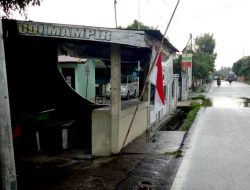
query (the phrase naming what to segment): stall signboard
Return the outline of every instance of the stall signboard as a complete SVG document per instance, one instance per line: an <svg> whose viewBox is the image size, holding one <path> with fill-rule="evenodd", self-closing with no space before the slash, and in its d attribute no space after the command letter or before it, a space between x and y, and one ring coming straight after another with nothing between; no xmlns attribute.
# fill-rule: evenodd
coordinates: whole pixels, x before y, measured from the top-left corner
<svg viewBox="0 0 250 190"><path fill-rule="evenodd" d="M188 68L192 68L192 54L182 54L182 67L183 69Z"/></svg>
<svg viewBox="0 0 250 190"><path fill-rule="evenodd" d="M80 40L95 41L113 43L123 44L128 45L140 47L148 47L149 45L144 38L144 31L125 30L108 28L96 27L87 26L71 25L62 24L46 23L39 22L21 21L17 21L17 28L19 35L32 36L48 37L57 38L63 38Z"/></svg>

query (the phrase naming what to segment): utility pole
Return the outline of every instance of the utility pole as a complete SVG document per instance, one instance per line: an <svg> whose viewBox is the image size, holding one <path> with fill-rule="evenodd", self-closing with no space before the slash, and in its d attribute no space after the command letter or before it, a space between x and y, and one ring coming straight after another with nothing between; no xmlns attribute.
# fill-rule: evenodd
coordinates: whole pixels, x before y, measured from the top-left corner
<svg viewBox="0 0 250 190"><path fill-rule="evenodd" d="M118 1L114 0L114 5L115 19L115 23L116 29L118 27L117 24L117 13L116 6L117 2Z"/></svg>
<svg viewBox="0 0 250 190"><path fill-rule="evenodd" d="M2 21L0 18L0 175L1 173L0 189L5 190L16 190L17 188L16 177L16 173L14 157L13 142L12 138L11 121L10 114L9 99L7 83L7 79L4 48L3 37L2 25Z"/></svg>
<svg viewBox="0 0 250 190"><path fill-rule="evenodd" d="M190 32L191 45L191 53L193 52L192 48L193 50L192 43L193 43L192 40L192 34Z"/></svg>
<svg viewBox="0 0 250 190"><path fill-rule="evenodd" d="M140 0L138 0L138 30L140 30Z"/></svg>

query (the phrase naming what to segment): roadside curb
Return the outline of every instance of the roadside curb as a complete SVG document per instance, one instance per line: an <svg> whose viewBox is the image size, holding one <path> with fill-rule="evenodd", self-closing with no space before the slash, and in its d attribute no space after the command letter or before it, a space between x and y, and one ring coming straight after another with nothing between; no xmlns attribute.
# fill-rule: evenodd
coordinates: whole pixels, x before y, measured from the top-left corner
<svg viewBox="0 0 250 190"><path fill-rule="evenodd" d="M195 131L196 128L198 124L198 120L204 115L203 113L205 112L206 108L201 108L197 114L193 123L189 129L184 136L180 149L184 155L183 156L181 163L175 177L171 187L170 190L180 190L184 179L185 174L188 168L189 162L190 151L191 151L189 146L188 146L191 141L194 141L193 137L196 135L197 131Z"/></svg>

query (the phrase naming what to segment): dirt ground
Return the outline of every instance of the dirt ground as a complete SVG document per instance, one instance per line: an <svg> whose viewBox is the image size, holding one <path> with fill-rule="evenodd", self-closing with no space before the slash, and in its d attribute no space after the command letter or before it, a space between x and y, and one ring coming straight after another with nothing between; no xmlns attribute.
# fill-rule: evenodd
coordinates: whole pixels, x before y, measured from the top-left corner
<svg viewBox="0 0 250 190"><path fill-rule="evenodd" d="M145 134L138 138L123 149L122 153L114 156L93 158L92 156L81 150L70 150L61 154L49 155L39 155L17 158L16 162L17 168L17 174L18 190L100 190L166 190L170 189L181 162L182 158L181 154L177 156L174 154L169 154L178 150L182 147L186 132L174 131L157 131L150 138Z"/></svg>
<svg viewBox="0 0 250 190"><path fill-rule="evenodd" d="M17 165L18 183L18 189L21 190L33 189L40 190L128 190L145 190L170 189L172 183L179 167L182 157L177 157L168 153L180 148L183 138L184 133L169 131L171 132L161 131L157 131L151 139L146 141L146 135L142 136L126 147L121 154L109 157L94 158L86 154L80 150L74 150L58 155L39 155L20 158L16 161Z"/></svg>
<svg viewBox="0 0 250 190"><path fill-rule="evenodd" d="M126 154L112 157L86 160L63 160L57 159L51 160L46 164L38 166L40 167L32 166L29 161L29 166L22 163L21 170L18 177L18 189L21 190L33 189L42 190L55 190L53 189L62 190L116 190L131 189L135 190L140 189L163 189L165 190L170 188L180 163L181 158L174 158L173 156L165 155L134 154L133 154Z"/></svg>

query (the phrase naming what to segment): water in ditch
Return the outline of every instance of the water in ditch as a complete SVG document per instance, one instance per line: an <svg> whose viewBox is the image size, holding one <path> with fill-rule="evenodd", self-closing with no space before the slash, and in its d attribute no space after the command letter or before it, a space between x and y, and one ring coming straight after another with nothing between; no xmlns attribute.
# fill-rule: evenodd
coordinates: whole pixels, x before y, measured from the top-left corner
<svg viewBox="0 0 250 190"><path fill-rule="evenodd" d="M212 105L213 107L226 108L237 108L250 107L250 99L248 98L244 98L245 97L241 98L212 98L211 101L212 101Z"/></svg>
<svg viewBox="0 0 250 190"><path fill-rule="evenodd" d="M179 129L186 117L187 113L188 113L189 109L184 110L178 109L176 111L166 123L166 124L162 126L159 130L160 131L175 131L179 130Z"/></svg>

